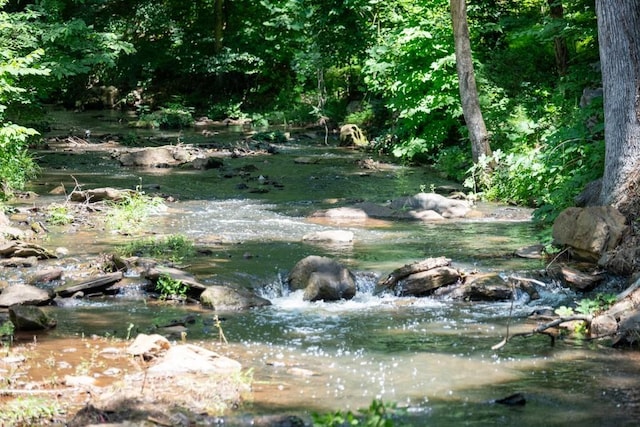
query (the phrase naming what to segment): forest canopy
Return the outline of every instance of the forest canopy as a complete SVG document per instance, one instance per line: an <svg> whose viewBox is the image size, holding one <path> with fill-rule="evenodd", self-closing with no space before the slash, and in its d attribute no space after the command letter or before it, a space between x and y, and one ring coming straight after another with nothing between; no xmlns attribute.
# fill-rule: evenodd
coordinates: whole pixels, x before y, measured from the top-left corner
<svg viewBox="0 0 640 427"><path fill-rule="evenodd" d="M431 164L451 178L465 183L488 199L536 207L539 218L552 219L590 181L602 176L604 161L603 118L596 18L594 0L496 0L467 3L470 40L481 106L493 154L474 165L460 102L451 17L448 0L234 0L205 0L190 2L171 0L0 0L1 77L0 86L0 174L4 193L20 188L38 169L26 150L43 130L41 108L52 103L74 109L114 107L95 102L95 91L113 87L115 108L132 109L142 113L167 107L214 119L250 117L256 126L328 122L334 127L350 122L364 128L372 141L372 151L388 153L406 162Z"/></svg>

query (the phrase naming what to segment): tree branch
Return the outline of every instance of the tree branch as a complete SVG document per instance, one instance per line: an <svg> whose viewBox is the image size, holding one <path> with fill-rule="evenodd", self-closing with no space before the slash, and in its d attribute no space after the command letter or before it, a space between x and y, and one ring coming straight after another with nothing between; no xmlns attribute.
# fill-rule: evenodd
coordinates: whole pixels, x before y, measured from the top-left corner
<svg viewBox="0 0 640 427"><path fill-rule="evenodd" d="M574 316L561 317L550 322L540 325L529 332L516 333L512 335L508 335L499 343L491 347L492 350L496 350L501 348L505 345L512 339L519 336L528 337L538 334L542 334L550 336L554 339L554 336L547 332L548 329L553 328L567 322L576 321L583 321L590 324L593 318L591 315L572 315Z"/></svg>

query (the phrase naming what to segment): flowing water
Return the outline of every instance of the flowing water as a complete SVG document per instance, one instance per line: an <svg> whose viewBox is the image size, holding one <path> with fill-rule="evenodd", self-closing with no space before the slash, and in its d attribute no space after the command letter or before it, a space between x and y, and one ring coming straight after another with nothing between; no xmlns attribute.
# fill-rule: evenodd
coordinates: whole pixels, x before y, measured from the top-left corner
<svg viewBox="0 0 640 427"><path fill-rule="evenodd" d="M552 307L572 301L576 295L552 282L540 290L541 300L531 301L523 297L512 303L470 303L372 295L375 280L399 266L433 256L447 256L462 270L496 271L508 276L543 269L542 261L515 258L511 255L517 248L536 243L534 226L519 209L487 204L477 206L488 214L482 219L427 223L377 220L340 223L308 218L315 210L367 201L378 203L447 183L427 169L402 166L365 170L356 163L367 154L324 146L319 140L279 146L280 154L225 159L225 170L252 170L248 173L226 177L221 170L193 171L178 169L147 170L122 168L104 151L88 151L83 154L41 152L42 174L32 189L42 195L37 204L61 199L46 192L63 182L70 189L76 180L86 188L105 186L133 188L141 182L177 199L167 210L151 218L145 227L159 234L183 234L210 250L210 254L187 268L203 283L229 283L251 289L272 301L272 306L240 313L223 313L222 327L229 344L218 349L254 371L253 397L238 412L269 414L364 409L376 398L408 409L398 425L456 426L461 425L634 425L640 413L640 395L637 391L640 360L636 354L587 343L560 340L552 347L547 337L539 336L513 341L499 351L491 349L507 332L530 330L536 325L525 318L537 308ZM189 328L188 341L217 345L220 336L212 321L214 313L194 306L171 306L152 304L135 287L116 296L85 301L75 307L51 308L60 325L48 337L53 342L90 334L124 336L129 327L142 332L165 320L195 314L197 321ZM282 280L297 261L310 254L333 256L357 274L358 293L352 301L304 303L301 293L287 291ZM112 250L128 238L97 231L61 232L52 227L47 245L68 247L71 257L82 261ZM56 130L92 128L94 134L105 132L127 134L118 121L61 115ZM325 229L348 229L356 235L352 245L317 245L301 242L304 234ZM491 403L513 393L523 393L526 406L510 407ZM166 134L168 141L202 142L200 134ZM214 141L242 139L242 129L220 131ZM294 159L303 156L315 161L295 164ZM138 277L126 278L135 285Z"/></svg>

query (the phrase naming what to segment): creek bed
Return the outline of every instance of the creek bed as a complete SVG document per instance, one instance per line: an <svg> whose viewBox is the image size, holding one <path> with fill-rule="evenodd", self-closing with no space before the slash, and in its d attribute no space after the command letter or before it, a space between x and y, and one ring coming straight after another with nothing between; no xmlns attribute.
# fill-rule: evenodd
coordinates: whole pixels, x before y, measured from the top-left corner
<svg viewBox="0 0 640 427"><path fill-rule="evenodd" d="M227 282L253 290L272 301L272 306L240 313L223 313L222 329L230 344L221 346L212 312L199 307L150 304L135 284L120 295L82 301L72 307L48 307L60 325L40 340L81 349L85 338L92 335L125 338L133 332L148 332L156 324L190 313L197 321L189 327L187 339L233 357L254 373L252 399L237 410L241 414L268 414L324 412L365 408L375 399L397 403L408 410L400 425L565 425L578 422L583 426L630 425L639 415L638 355L585 343L559 340L553 348L543 335L511 342L501 350L490 349L504 337L508 324L512 332L534 327L526 318L534 310L571 302L577 295L549 281L538 301L518 300L513 303L471 303L372 295L374 280L400 266L429 257L446 256L461 270L495 271L505 275L543 269L542 261L516 258L512 254L518 248L536 243L535 230L526 210L483 203L477 208L487 214L480 218L428 223L384 220L342 224L310 219L312 211L364 201L379 203L448 183L427 169L400 166L364 171L357 162L369 156L365 153L325 146L319 141L279 146L279 154L225 159L226 168L256 167L249 176L226 178L218 171L160 170L121 168L106 150L88 150L83 154L40 152L44 172L31 188L42 195L36 205L63 199L46 193L62 182L70 189L77 181L88 188L102 186L133 188L141 182L175 198L168 210L150 218L145 227L154 234L183 234L211 251L188 268L203 284ZM335 257L358 275L358 294L352 301L305 303L299 293L288 293L282 280L297 261L310 254ZM132 238L84 228L71 232L51 226L46 245L67 247L71 258L85 263ZM326 246L301 242L305 233L338 228L354 232L353 245ZM525 406L507 407L490 402L514 393L522 393L528 402ZM260 175L280 184L263 192L248 192L246 188L260 188ZM300 155L318 160L308 164L294 163ZM184 132L179 137L186 142L201 136ZM237 132L224 136L231 139L243 136ZM42 377L53 373L32 373Z"/></svg>

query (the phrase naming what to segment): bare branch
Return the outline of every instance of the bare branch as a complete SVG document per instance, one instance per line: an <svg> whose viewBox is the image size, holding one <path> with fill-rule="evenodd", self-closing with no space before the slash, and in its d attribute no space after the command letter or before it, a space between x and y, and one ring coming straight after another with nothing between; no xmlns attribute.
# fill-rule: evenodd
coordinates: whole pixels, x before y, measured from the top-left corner
<svg viewBox="0 0 640 427"><path fill-rule="evenodd" d="M572 315L574 316L561 317L550 322L540 325L529 332L516 333L510 336L505 337L501 342L491 347L492 350L496 350L501 348L514 338L519 336L524 337L529 337L538 334L542 334L550 336L554 338L550 333L546 332L548 329L556 327L564 323L574 321L583 321L590 324L594 316L589 315Z"/></svg>

